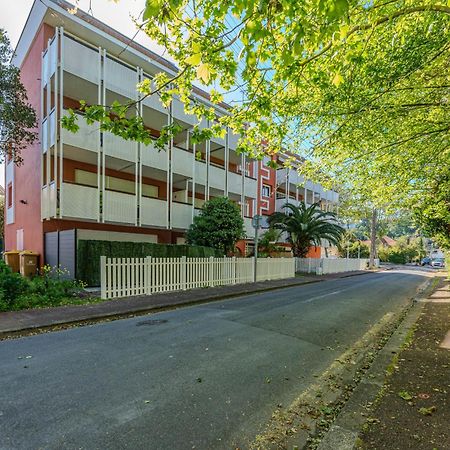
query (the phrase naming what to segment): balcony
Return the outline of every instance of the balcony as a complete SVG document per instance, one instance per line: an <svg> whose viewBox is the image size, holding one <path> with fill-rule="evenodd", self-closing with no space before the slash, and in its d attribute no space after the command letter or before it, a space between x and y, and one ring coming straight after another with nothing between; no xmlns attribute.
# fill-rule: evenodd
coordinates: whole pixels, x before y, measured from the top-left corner
<svg viewBox="0 0 450 450"><path fill-rule="evenodd" d="M137 220L137 197L134 195L107 190L106 189L103 206L103 218L105 221L129 224L136 224Z"/></svg>
<svg viewBox="0 0 450 450"><path fill-rule="evenodd" d="M98 153L98 148L100 144L100 131L98 125L88 125L84 118L82 114L76 114L77 118L77 122L79 129L75 134L63 128L61 128L62 137L64 144L83 149ZM68 115L67 110L64 115Z"/></svg>
<svg viewBox="0 0 450 450"><path fill-rule="evenodd" d="M80 185L64 182L61 187L61 207L60 212L62 217L92 220L98 220L99 216L99 196L98 189L96 188Z"/></svg>
<svg viewBox="0 0 450 450"><path fill-rule="evenodd" d="M106 132L103 136L103 143L105 155L113 157L127 161L136 162L137 158L137 142L126 140L118 136L111 134L113 133Z"/></svg>
<svg viewBox="0 0 450 450"><path fill-rule="evenodd" d="M175 146L173 148L173 161L172 159L173 171L175 173L180 174L189 178L192 178L193 174L193 159L194 155L190 152Z"/></svg>
<svg viewBox="0 0 450 450"><path fill-rule="evenodd" d="M72 74L96 84L99 82L99 66L100 62L98 49L97 51L80 43L66 36L65 35L63 45L63 52L64 70Z"/></svg>
<svg viewBox="0 0 450 450"><path fill-rule="evenodd" d="M143 225L160 227L167 228L167 202L164 200L156 199L154 198L142 197L141 202L141 208L140 212L141 216L141 224Z"/></svg>
<svg viewBox="0 0 450 450"><path fill-rule="evenodd" d="M56 216L57 208L57 194L55 185L54 181L48 185L43 187L42 186L41 195L41 217L42 219L54 217Z"/></svg>
<svg viewBox="0 0 450 450"><path fill-rule="evenodd" d="M193 209L192 205L176 202L172 202L172 218L171 222L172 228L179 229L185 229L189 228L190 224L192 223L192 219Z"/></svg>
<svg viewBox="0 0 450 450"><path fill-rule="evenodd" d="M225 190L225 169L211 164L209 170L210 187L214 188L221 190Z"/></svg>
<svg viewBox="0 0 450 450"><path fill-rule="evenodd" d="M118 62L109 57L105 58L104 71L104 80L106 89L124 96L131 99L137 99L137 90L138 76L136 68L131 68L124 64Z"/></svg>
<svg viewBox="0 0 450 450"><path fill-rule="evenodd" d="M152 143L146 146L141 144L141 160L143 165L150 167L159 169L167 172L168 164L168 154L166 151L157 149Z"/></svg>
<svg viewBox="0 0 450 450"><path fill-rule="evenodd" d="M254 238L255 231L252 225L252 219L248 217L244 217L244 228L246 235L247 238L250 239Z"/></svg>

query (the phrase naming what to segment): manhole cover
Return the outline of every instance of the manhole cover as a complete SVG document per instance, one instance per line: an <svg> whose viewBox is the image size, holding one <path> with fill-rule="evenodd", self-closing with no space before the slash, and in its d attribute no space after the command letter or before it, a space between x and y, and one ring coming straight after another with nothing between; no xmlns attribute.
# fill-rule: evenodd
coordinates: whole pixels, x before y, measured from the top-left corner
<svg viewBox="0 0 450 450"><path fill-rule="evenodd" d="M152 320L148 320L142 321L137 323L136 326L147 326L163 324L168 322L168 320L164 319L156 319Z"/></svg>

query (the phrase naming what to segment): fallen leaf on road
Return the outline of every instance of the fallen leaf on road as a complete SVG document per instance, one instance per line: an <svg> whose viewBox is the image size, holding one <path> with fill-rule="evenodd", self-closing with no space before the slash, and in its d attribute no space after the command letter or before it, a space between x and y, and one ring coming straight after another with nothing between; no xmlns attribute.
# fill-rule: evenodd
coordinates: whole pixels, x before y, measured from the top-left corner
<svg viewBox="0 0 450 450"><path fill-rule="evenodd" d="M406 391L401 391L398 393L399 397L400 397L405 400L408 401L412 400L414 398Z"/></svg>
<svg viewBox="0 0 450 450"><path fill-rule="evenodd" d="M428 408L423 407L419 409L419 413L426 416L431 415L435 412L437 408L434 406L432 406Z"/></svg>

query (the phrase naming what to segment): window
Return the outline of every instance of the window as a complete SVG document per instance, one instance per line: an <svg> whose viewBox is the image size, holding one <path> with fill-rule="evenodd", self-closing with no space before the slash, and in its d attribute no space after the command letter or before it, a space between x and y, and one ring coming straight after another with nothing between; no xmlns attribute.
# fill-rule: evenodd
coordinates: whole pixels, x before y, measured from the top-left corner
<svg viewBox="0 0 450 450"><path fill-rule="evenodd" d="M13 196L12 183L10 182L7 187L7 207L10 208L12 207L12 198Z"/></svg>
<svg viewBox="0 0 450 450"><path fill-rule="evenodd" d="M263 184L261 193L262 197L270 197L271 193L271 187Z"/></svg>

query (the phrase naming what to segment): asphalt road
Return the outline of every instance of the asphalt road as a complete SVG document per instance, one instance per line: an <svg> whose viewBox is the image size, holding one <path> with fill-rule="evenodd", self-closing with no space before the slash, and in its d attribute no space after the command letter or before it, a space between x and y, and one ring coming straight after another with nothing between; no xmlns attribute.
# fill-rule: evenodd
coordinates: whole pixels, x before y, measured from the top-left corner
<svg viewBox="0 0 450 450"><path fill-rule="evenodd" d="M225 449L244 448L264 426L279 402L286 406L315 380L314 375L320 373L385 314L404 305L424 280L425 272L394 270L290 288L145 316L0 342L0 449L206 449Z"/></svg>

